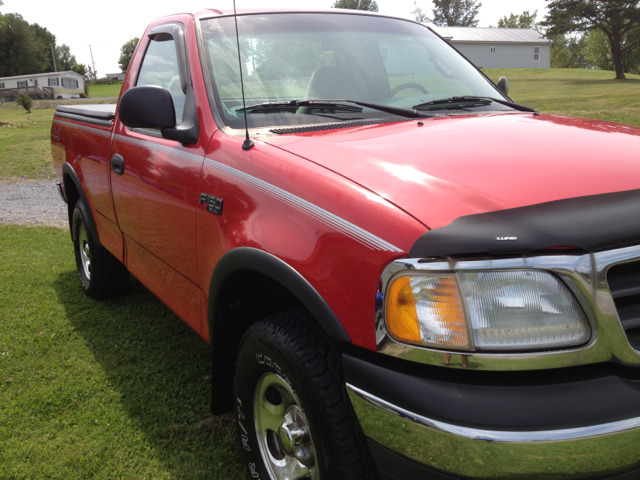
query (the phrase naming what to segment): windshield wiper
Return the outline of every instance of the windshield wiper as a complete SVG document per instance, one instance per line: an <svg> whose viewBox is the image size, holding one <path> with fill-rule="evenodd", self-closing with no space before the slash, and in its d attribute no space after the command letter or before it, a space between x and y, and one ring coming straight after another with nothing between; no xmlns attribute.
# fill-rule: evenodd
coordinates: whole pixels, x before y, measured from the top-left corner
<svg viewBox="0 0 640 480"><path fill-rule="evenodd" d="M253 111L266 110L284 110L301 107L325 109L343 110L361 113L362 109L348 104L351 104L409 118L424 118L431 117L413 109L383 105L344 99L336 99L326 100L296 100L280 102L267 102L235 110L241 112L246 110L248 114Z"/></svg>
<svg viewBox="0 0 640 480"><path fill-rule="evenodd" d="M336 102L326 102L314 101L312 105L307 101L292 100L294 101L289 101L267 102L241 108L235 109L236 112L242 112L246 110L248 112L246 113L270 111L292 111L292 113L296 113L297 109L301 107L308 107L322 109L340 110L358 113L361 113L363 109L353 105L343 104Z"/></svg>
<svg viewBox="0 0 640 480"><path fill-rule="evenodd" d="M427 102L413 106L413 109L419 110L423 109L427 110L434 109L448 105L485 106L493 102L510 107L519 111L538 113L539 112L531 107L503 100L490 97L472 96L459 96Z"/></svg>

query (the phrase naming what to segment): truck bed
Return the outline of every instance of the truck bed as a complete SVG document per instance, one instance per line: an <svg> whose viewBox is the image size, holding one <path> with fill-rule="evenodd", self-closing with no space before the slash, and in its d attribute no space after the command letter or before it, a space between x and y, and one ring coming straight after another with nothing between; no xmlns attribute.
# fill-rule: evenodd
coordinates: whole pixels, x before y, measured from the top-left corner
<svg viewBox="0 0 640 480"><path fill-rule="evenodd" d="M115 118L116 104L100 104L96 105L58 105L55 110L58 112L97 119L110 121Z"/></svg>

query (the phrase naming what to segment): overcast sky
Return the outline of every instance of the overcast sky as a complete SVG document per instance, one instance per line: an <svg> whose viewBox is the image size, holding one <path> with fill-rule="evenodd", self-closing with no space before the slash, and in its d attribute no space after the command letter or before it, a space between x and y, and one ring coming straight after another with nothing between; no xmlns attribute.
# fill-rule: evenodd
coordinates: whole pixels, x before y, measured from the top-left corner
<svg viewBox="0 0 640 480"><path fill-rule="evenodd" d="M111 0L105 1L87 0L75 3L38 0L4 0L4 5L0 9L1 13L20 13L28 23L38 23L56 35L58 45L67 44L79 63L91 64L90 44L92 48L96 69L99 76L119 72L118 61L121 46L131 38L141 36L150 21L161 16L177 13L200 10L204 8L233 9L232 0L182 0L178 1L160 0L147 1L133 0ZM495 26L502 15L538 10L538 20L545 16L546 10L546 0L480 0L479 26ZM327 9L333 5L334 0L236 0L237 8L286 8ZM412 18L413 0L377 0L380 13L405 18ZM417 0L418 5L430 14L433 6L431 0Z"/></svg>

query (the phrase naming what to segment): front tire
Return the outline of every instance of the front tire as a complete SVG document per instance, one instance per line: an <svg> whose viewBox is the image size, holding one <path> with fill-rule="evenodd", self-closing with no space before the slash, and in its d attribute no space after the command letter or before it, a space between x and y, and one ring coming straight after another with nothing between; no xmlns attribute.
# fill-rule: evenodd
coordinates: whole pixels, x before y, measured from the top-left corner
<svg viewBox="0 0 640 480"><path fill-rule="evenodd" d="M308 315L300 312L290 312L279 314L252 325L245 334L240 344L234 379L235 410L241 444L251 478L263 480L345 480L376 479L377 475L369 450L346 393L338 347L331 342Z"/></svg>
<svg viewBox="0 0 640 480"><path fill-rule="evenodd" d="M81 285L85 294L94 299L104 299L122 294L127 290L129 281L129 273L123 264L119 261L99 243L92 227L90 212L83 200L79 199L75 206L72 218L72 235L74 246L76 264Z"/></svg>

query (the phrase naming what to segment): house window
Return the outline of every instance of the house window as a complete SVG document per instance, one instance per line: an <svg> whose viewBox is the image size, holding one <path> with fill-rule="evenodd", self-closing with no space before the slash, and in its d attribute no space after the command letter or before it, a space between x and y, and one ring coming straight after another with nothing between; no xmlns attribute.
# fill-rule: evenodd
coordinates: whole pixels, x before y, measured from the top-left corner
<svg viewBox="0 0 640 480"><path fill-rule="evenodd" d="M496 47L491 47L490 49L490 53L493 54L497 53L496 52Z"/></svg>
<svg viewBox="0 0 640 480"><path fill-rule="evenodd" d="M534 47L534 61L539 61L540 59L540 47Z"/></svg>
<svg viewBox="0 0 640 480"><path fill-rule="evenodd" d="M0 82L0 88L5 88L5 86L4 82Z"/></svg>
<svg viewBox="0 0 640 480"><path fill-rule="evenodd" d="M27 81L18 81L17 83L17 87L20 88L26 88L27 86Z"/></svg>
<svg viewBox="0 0 640 480"><path fill-rule="evenodd" d="M78 88L78 83L77 79L67 78L62 77L62 85L64 89L71 90L77 90Z"/></svg>
<svg viewBox="0 0 640 480"><path fill-rule="evenodd" d="M382 47L381 49L381 53L383 60L384 63L388 63L388 48L386 47Z"/></svg>
<svg viewBox="0 0 640 480"><path fill-rule="evenodd" d="M59 79L57 78L49 78L48 81L48 86L51 87L59 86Z"/></svg>

